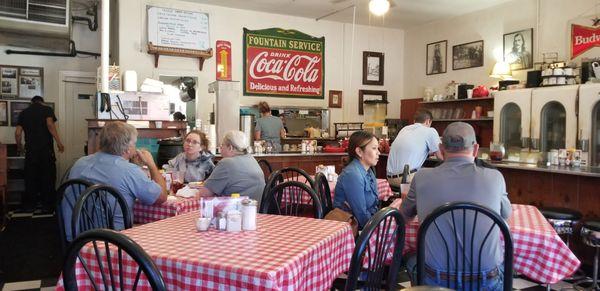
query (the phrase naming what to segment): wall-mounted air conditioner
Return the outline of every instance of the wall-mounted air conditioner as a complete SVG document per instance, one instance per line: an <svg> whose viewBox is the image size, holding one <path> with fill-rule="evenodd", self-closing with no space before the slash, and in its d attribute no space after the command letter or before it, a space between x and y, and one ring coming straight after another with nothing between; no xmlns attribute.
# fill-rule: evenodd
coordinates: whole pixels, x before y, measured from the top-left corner
<svg viewBox="0 0 600 291"><path fill-rule="evenodd" d="M70 38L70 31L71 27L70 16L70 0L2 0L0 3L0 31L31 35L35 35L49 37Z"/></svg>

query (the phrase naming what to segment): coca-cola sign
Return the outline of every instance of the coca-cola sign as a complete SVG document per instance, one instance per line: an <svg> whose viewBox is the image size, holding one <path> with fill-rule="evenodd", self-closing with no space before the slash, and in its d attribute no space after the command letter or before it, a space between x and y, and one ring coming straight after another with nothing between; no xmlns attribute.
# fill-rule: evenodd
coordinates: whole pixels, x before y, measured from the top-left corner
<svg viewBox="0 0 600 291"><path fill-rule="evenodd" d="M275 28L253 31L244 28L244 95L306 98L324 98L324 37L316 38L294 30L286 30Z"/></svg>
<svg viewBox="0 0 600 291"><path fill-rule="evenodd" d="M600 27L588 27L582 25L572 24L571 35L571 59L572 59L592 48L600 46Z"/></svg>

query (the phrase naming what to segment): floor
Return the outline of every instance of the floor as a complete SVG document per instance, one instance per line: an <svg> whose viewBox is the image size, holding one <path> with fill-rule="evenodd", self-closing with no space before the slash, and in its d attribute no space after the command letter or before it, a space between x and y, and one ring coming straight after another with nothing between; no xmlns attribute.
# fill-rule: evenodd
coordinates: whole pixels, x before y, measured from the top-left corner
<svg viewBox="0 0 600 291"><path fill-rule="evenodd" d="M55 215L40 215L32 213L25 214L13 214L8 226L0 236L0 249L12 251L0 253L0 270L4 270L4 274L0 275L0 289L4 291L19 290L53 290L60 272L60 249L57 232ZM546 290L546 287L519 277L514 279L513 284L514 290ZM409 287L410 283L406 272L401 272L399 289ZM560 282L552 285L552 290L572 290L570 283ZM33 240L32 234L36 234ZM23 273L25 269L29 271Z"/></svg>

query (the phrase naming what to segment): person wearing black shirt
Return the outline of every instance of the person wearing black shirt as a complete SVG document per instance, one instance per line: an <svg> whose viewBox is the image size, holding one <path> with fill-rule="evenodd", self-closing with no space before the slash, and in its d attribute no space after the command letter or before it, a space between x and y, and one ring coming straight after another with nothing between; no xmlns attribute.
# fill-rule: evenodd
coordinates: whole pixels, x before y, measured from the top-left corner
<svg viewBox="0 0 600 291"><path fill-rule="evenodd" d="M57 120L51 107L44 105L44 99L40 96L34 96L31 100L31 105L19 114L15 133L15 137L18 150L22 152L22 135L25 134L25 193L22 201L23 207L25 212L33 212L37 201L36 197L39 194L44 208L43 213L52 213L54 207L56 171L54 147L53 139L56 141L59 152L63 152L64 148L57 131L55 124Z"/></svg>

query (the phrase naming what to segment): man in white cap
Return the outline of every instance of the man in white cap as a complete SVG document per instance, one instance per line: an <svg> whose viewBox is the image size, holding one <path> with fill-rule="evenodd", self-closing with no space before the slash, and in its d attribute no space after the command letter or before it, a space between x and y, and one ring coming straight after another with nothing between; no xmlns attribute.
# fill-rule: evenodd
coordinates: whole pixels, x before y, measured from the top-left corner
<svg viewBox="0 0 600 291"><path fill-rule="evenodd" d="M451 202L471 202L487 207L506 219L510 216L512 209L507 195L505 182L501 173L494 169L477 166L474 161L478 151L479 146L476 142L475 133L472 126L463 122L457 122L449 124L444 132L440 148L444 157L444 163L435 168L423 168L413 178L407 198L402 201L401 211L404 216L409 219L417 215L423 220L438 207ZM428 233L425 245L426 267L425 284L429 285L446 286L445 279L452 278L454 270L446 270L446 260L450 260L452 269L457 258L453 258L454 253L450 252L449 257L439 254L447 254L442 237L455 237L451 216L443 216L437 219L440 232L433 230ZM503 256L498 229L489 234L486 244L487 248L481 255L481 269L485 274L481 287L487 290L495 290L498 286L502 287L503 273L502 263ZM412 256L407 261L407 268L410 274L415 275L416 257ZM479 246L487 233L475 234L473 244ZM491 225L491 220L482 217L479 223L486 223ZM476 231L485 232L490 228L477 226ZM462 225L462 217L456 217L456 225ZM468 242L463 242L464 249L469 249ZM462 282L466 284L475 284L476 282ZM460 285L451 288L461 289Z"/></svg>

